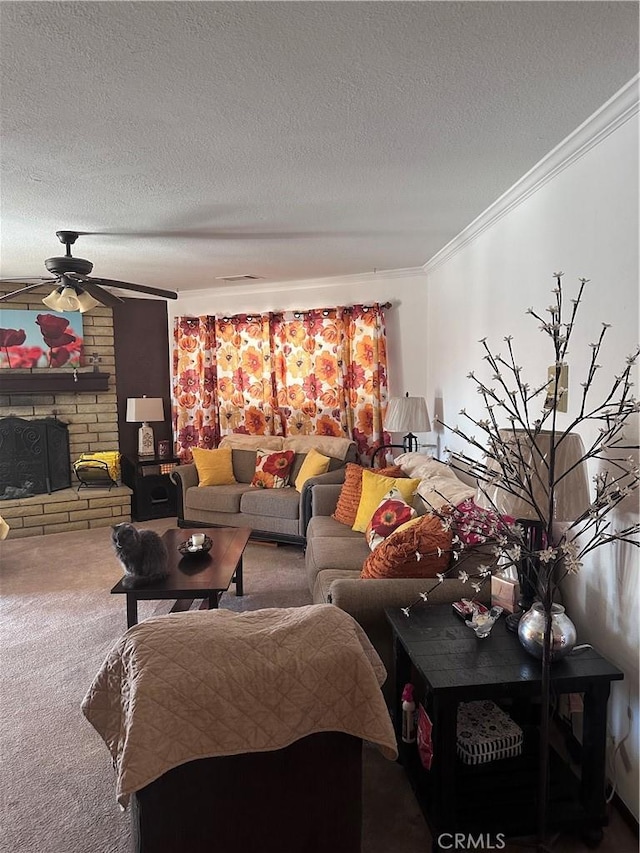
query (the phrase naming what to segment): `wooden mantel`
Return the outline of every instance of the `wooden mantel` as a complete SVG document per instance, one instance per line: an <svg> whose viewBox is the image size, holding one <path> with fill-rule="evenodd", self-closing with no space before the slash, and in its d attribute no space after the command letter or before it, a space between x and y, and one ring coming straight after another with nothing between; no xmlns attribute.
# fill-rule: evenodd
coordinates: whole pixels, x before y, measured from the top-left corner
<svg viewBox="0 0 640 853"><path fill-rule="evenodd" d="M108 391L108 382L110 374L91 371L79 371L70 370L62 371L39 371L30 373L3 369L0 373L0 393L9 394L64 393L102 392Z"/></svg>

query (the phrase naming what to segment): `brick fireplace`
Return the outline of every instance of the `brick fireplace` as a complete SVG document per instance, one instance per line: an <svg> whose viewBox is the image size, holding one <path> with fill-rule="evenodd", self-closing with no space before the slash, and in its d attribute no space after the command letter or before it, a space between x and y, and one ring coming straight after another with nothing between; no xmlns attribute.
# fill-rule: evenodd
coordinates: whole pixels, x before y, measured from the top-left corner
<svg viewBox="0 0 640 853"><path fill-rule="evenodd" d="M15 416L26 419L56 418L68 425L70 464L85 452L119 450L118 415L113 313L111 309L101 306L83 314L84 354L99 357L99 374L90 367L81 369L75 379L72 371L45 368L24 370L16 369L0 371L0 417ZM11 527L9 538L99 527L130 520L130 490L125 486L102 488L84 487L78 490L78 483L73 478L71 488L27 498L0 501L0 513ZM20 298L3 303L3 307L46 311L41 302L42 295L38 290L39 295L21 294ZM4 291L15 289L15 285L0 284Z"/></svg>

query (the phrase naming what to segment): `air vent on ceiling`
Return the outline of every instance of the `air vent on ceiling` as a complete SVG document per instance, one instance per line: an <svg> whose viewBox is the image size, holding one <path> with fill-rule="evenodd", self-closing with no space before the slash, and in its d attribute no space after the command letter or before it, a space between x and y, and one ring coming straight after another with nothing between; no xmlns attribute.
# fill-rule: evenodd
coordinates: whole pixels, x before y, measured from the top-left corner
<svg viewBox="0 0 640 853"><path fill-rule="evenodd" d="M263 278L262 276L258 276L249 274L239 274L237 275L215 277L217 278L214 280L221 280L233 282L238 281L250 281L259 280Z"/></svg>

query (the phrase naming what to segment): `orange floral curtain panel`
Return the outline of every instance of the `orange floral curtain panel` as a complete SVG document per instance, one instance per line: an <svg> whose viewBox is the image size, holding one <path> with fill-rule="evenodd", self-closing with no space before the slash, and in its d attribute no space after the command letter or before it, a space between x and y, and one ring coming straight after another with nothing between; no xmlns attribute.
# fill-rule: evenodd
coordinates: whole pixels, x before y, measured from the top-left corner
<svg viewBox="0 0 640 853"><path fill-rule="evenodd" d="M380 444L388 442L389 437L383 435L383 417L386 410L388 394L386 332L383 310L379 304L371 306L356 305L349 309L344 309L345 342L343 360L343 368L346 375L345 386L347 394L346 411L348 433L356 443L361 457L369 457Z"/></svg>
<svg viewBox="0 0 640 853"><path fill-rule="evenodd" d="M216 350L215 317L202 316L198 318L184 317L174 319L173 371L173 424L176 455L186 460L191 460L191 447L213 448L217 445L220 435L217 413L216 374Z"/></svg>
<svg viewBox="0 0 640 853"><path fill-rule="evenodd" d="M345 378L342 367L342 349L345 341L342 320L338 318L338 311L321 312L286 312L275 316L273 326L274 347L276 351L275 366L275 379L279 408L287 435L322 434L332 436L345 436L349 434L345 409Z"/></svg>
<svg viewBox="0 0 640 853"><path fill-rule="evenodd" d="M217 345L217 386L219 427L221 435L233 433L246 433L256 435L282 435L282 425L278 415L274 381L274 360L272 352L271 315L238 315L231 318L218 319L215 324Z"/></svg>
<svg viewBox="0 0 640 853"><path fill-rule="evenodd" d="M236 433L271 435L319 434L352 437L362 457L367 457L383 439L382 419L387 400L386 334L383 311L379 305L355 306L313 311L257 315L240 315L230 318L178 318L175 325L174 364L175 431L178 454L189 459L191 446L214 447L221 435Z"/></svg>

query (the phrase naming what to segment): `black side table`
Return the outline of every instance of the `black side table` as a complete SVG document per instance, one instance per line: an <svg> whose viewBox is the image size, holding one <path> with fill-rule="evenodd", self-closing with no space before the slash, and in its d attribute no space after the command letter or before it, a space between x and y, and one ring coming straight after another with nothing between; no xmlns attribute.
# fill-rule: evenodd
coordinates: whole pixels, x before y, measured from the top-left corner
<svg viewBox="0 0 640 853"><path fill-rule="evenodd" d="M170 477L171 472L181 461L176 457L167 458L151 457L123 457L121 462L122 470L122 482L132 489L132 519L142 521L173 516L177 514L177 490Z"/></svg>
<svg viewBox="0 0 640 853"><path fill-rule="evenodd" d="M541 690L541 662L530 656L500 618L488 638L479 641L449 605L416 606L407 618L398 607L385 610L393 631L395 667L394 717L400 756L431 831L434 851L446 849L454 832L502 834L507 838L536 834L539 754L539 732L534 713ZM548 823L549 831L576 831L597 844L606 825L605 780L606 713L611 681L624 679L623 673L593 650L588 650L552 663L551 694L584 693L584 708L581 779L555 751L551 748ZM507 709L524 730L523 755L470 766L456 758L458 703L489 698ZM407 682L414 683L417 701L422 703L432 723L433 760L429 771L424 770L415 745L401 742L401 692Z"/></svg>

